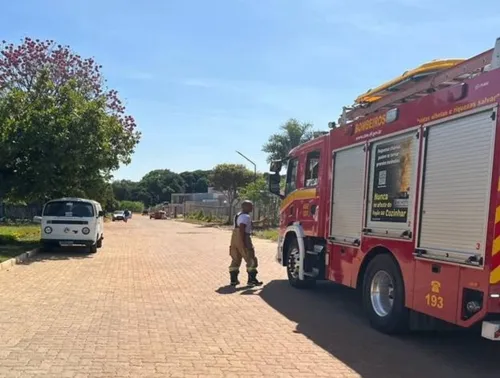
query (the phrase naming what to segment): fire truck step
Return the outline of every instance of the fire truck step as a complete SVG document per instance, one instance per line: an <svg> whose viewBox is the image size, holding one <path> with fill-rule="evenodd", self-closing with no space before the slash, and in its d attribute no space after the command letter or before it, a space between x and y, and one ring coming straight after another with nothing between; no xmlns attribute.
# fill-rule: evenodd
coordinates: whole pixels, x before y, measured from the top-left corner
<svg viewBox="0 0 500 378"><path fill-rule="evenodd" d="M322 245L314 245L312 250L306 250L306 254L315 255L319 255L323 252L324 248L324 246Z"/></svg>
<svg viewBox="0 0 500 378"><path fill-rule="evenodd" d="M311 272L304 272L304 275L309 277L313 277L313 278L318 276L319 274L319 269L317 268L313 268Z"/></svg>

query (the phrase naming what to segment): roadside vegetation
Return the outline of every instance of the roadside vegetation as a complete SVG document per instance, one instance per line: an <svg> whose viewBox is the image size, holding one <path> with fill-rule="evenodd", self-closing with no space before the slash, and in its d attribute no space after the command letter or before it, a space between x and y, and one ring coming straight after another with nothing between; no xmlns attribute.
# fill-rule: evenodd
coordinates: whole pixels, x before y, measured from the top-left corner
<svg viewBox="0 0 500 378"><path fill-rule="evenodd" d="M219 226L227 225L227 219L224 219L212 216L211 214L205 215L203 211L201 209L200 211L189 214L184 217L183 220L188 223L198 224L211 225L221 225Z"/></svg>
<svg viewBox="0 0 500 378"><path fill-rule="evenodd" d="M139 201L135 201L123 200L124 201L119 201L119 204L118 209L123 210L127 209L133 213L137 213L140 214L142 213L144 209L144 205L143 203Z"/></svg>
<svg viewBox="0 0 500 378"><path fill-rule="evenodd" d="M277 228L270 228L268 229L258 230L258 228L255 232L255 236L259 238L265 239L273 241L278 241L279 231Z"/></svg>
<svg viewBox="0 0 500 378"><path fill-rule="evenodd" d="M225 226L228 228L230 227L225 219L214 217L210 215L204 215L203 211L199 211L188 215L183 219L184 222L209 226ZM273 241L277 241L279 233L278 228L274 227L261 227L257 225L254 228L254 236L256 237Z"/></svg>
<svg viewBox="0 0 500 378"><path fill-rule="evenodd" d="M27 223L19 223L15 224L0 224L0 263L6 260L38 247L40 238L40 226Z"/></svg>

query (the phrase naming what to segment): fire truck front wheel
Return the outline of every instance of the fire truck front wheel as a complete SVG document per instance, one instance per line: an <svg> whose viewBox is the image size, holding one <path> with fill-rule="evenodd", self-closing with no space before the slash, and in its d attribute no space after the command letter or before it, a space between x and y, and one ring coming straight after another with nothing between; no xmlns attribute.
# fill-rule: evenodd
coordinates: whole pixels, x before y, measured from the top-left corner
<svg viewBox="0 0 500 378"><path fill-rule="evenodd" d="M298 243L296 239L293 239L289 244L287 251L287 274L290 285L296 288L303 289L307 289L312 287L315 285L316 281L313 277L305 277L304 276L305 280L299 280L300 256Z"/></svg>
<svg viewBox="0 0 500 378"><path fill-rule="evenodd" d="M398 266L394 259L390 255L384 254L376 257L370 262L366 270L363 282L363 305L372 327L384 333L389 334L401 333L407 330L409 323L409 312L405 305L404 282Z"/></svg>

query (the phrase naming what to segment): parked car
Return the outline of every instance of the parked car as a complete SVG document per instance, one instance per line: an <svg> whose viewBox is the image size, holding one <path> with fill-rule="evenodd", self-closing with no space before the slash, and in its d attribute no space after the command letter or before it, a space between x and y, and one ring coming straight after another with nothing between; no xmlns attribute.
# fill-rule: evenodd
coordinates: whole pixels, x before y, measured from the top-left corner
<svg viewBox="0 0 500 378"><path fill-rule="evenodd" d="M125 215L123 210L118 210L120 211L115 211L112 215L112 221L124 221L125 219Z"/></svg>
<svg viewBox="0 0 500 378"><path fill-rule="evenodd" d="M166 219L167 217L166 212L162 210L158 210L160 211L156 211L150 214L150 219Z"/></svg>

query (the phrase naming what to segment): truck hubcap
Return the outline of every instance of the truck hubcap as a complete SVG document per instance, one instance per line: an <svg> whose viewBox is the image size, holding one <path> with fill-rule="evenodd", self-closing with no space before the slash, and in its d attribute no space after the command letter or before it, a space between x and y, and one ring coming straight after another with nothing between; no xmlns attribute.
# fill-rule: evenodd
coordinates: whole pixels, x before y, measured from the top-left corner
<svg viewBox="0 0 500 378"><path fill-rule="evenodd" d="M371 283L370 292L371 301L373 309L378 316L383 317L387 316L392 310L394 302L394 285L393 280L390 274L385 271L378 271L374 276Z"/></svg>
<svg viewBox="0 0 500 378"><path fill-rule="evenodd" d="M299 275L300 257L298 248L294 248L290 250L289 255L288 267L290 274L294 279L298 279Z"/></svg>

